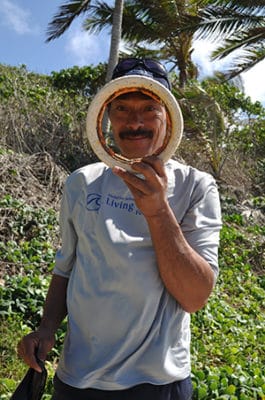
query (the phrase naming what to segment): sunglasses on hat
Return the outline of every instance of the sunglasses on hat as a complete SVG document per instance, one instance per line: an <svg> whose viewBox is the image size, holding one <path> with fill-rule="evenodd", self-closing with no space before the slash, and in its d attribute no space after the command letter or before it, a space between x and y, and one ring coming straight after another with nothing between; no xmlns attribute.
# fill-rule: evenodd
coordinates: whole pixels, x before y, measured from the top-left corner
<svg viewBox="0 0 265 400"><path fill-rule="evenodd" d="M140 70L138 71L144 70L149 72L154 79L161 78L166 81L168 87L170 90L171 85L168 79L167 71L163 65L159 62L155 60L147 58L140 59L138 58L127 58L122 60L118 63L114 69L113 73L112 78L113 79L126 75L133 70Z"/></svg>

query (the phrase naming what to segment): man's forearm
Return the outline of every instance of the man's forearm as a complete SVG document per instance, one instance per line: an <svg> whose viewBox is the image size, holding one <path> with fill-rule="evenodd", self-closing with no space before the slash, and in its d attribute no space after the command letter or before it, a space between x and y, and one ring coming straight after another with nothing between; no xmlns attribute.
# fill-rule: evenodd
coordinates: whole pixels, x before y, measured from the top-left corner
<svg viewBox="0 0 265 400"><path fill-rule="evenodd" d="M43 316L40 325L39 330L48 330L52 334L54 334L67 314L66 300L66 296L68 281L68 279L57 275L53 275L51 281L47 295L44 307Z"/></svg>
<svg viewBox="0 0 265 400"><path fill-rule="evenodd" d="M208 262L201 257L197 252L193 250L186 240L177 221L169 205L159 216L146 217L156 254L160 275L167 289L171 294L187 312L194 312L201 308L206 302L212 290L214 282L214 274Z"/></svg>

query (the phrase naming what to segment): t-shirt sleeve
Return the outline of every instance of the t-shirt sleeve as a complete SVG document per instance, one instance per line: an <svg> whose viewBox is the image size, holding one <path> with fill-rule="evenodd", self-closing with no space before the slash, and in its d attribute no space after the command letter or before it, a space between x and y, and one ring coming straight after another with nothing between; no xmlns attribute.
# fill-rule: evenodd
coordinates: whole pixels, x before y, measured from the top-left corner
<svg viewBox="0 0 265 400"><path fill-rule="evenodd" d="M76 253L76 249L77 235L73 224L72 217L72 209L71 200L68 188L66 183L63 195L61 204L59 220L61 239L61 247L57 252L55 258L55 265L53 273L64 277L69 278L72 269L75 261Z"/></svg>
<svg viewBox="0 0 265 400"><path fill-rule="evenodd" d="M193 249L199 253L211 266L215 275L216 279L219 271L218 264L218 253L220 230L222 226L221 217L221 210L218 190L214 179L209 175L204 175L197 183L191 196L189 209L181 222L181 227L186 239Z"/></svg>

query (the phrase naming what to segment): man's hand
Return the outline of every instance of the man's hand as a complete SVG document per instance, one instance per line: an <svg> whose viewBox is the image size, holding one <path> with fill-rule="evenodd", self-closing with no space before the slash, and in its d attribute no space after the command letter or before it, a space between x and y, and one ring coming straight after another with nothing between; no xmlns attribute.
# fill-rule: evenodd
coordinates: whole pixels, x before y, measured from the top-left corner
<svg viewBox="0 0 265 400"><path fill-rule="evenodd" d="M68 282L68 278L53 274L44 306L42 321L41 320L40 327L35 331L25 336L18 344L18 354L24 361L27 364L32 368L41 373L41 369L37 362L36 356L43 361L46 359L47 353L51 350L55 343L55 333L63 320L67 313L66 300L66 294Z"/></svg>
<svg viewBox="0 0 265 400"><path fill-rule="evenodd" d="M168 206L167 197L166 193L167 187L167 178L163 163L157 156L148 156L143 158L140 162L136 162L131 165L137 174L141 174L144 178L140 177L121 168L117 167L113 167L113 172L118 176L124 180L134 197L136 205L146 218L160 215Z"/></svg>
<svg viewBox="0 0 265 400"><path fill-rule="evenodd" d="M42 372L42 371L37 361L36 356L43 361L46 359L48 353L54 345L55 339L54 335L49 335L47 332L39 330L31 333L22 338L22 339L18 344L18 355L23 359L25 363L38 372Z"/></svg>

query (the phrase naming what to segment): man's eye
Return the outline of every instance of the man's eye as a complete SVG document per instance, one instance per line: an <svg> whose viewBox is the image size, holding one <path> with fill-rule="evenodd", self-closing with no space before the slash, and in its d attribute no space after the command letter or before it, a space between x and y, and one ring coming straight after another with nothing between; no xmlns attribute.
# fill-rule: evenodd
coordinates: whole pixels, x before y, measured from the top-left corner
<svg viewBox="0 0 265 400"><path fill-rule="evenodd" d="M153 105L149 105L145 107L145 111L148 112L155 112L160 111L157 109L159 108Z"/></svg>
<svg viewBox="0 0 265 400"><path fill-rule="evenodd" d="M155 107L151 105L150 105L146 107L146 111L155 111Z"/></svg>
<svg viewBox="0 0 265 400"><path fill-rule="evenodd" d="M126 107L122 105L117 105L116 110L119 111L126 111Z"/></svg>

